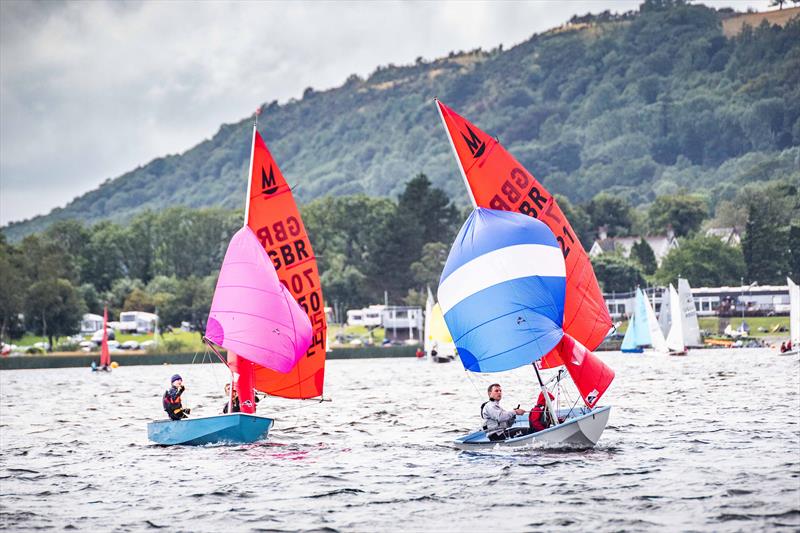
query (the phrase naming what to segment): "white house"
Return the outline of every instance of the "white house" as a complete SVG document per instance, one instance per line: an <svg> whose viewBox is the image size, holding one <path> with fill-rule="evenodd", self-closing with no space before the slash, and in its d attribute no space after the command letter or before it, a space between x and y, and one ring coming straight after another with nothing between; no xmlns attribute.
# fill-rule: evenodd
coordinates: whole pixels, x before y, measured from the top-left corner
<svg viewBox="0 0 800 533"><path fill-rule="evenodd" d="M731 246L739 246L741 243L741 237L738 228L734 227L721 227L719 228L709 228L705 233L706 236L713 236L719 238L723 242Z"/></svg>
<svg viewBox="0 0 800 533"><path fill-rule="evenodd" d="M589 257L596 257L604 253L617 251L621 253L623 257L629 257L631 252L632 246L640 241L642 237L608 237L603 227L600 229L598 236L589 251ZM678 241L671 231L665 235L649 236L643 237L644 240L650 247L653 250L657 266L660 266L663 259L671 250L679 247Z"/></svg>
<svg viewBox="0 0 800 533"><path fill-rule="evenodd" d="M382 311L387 306L381 305L372 305L366 308L351 310L347 310L347 324L351 326L355 326L357 325L369 327L380 327L382 323Z"/></svg>

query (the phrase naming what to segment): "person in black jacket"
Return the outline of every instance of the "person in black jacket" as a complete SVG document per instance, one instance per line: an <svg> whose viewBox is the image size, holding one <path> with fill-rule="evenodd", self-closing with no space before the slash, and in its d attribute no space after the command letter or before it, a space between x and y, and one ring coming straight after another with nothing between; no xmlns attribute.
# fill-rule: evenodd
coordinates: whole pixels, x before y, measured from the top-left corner
<svg viewBox="0 0 800 533"><path fill-rule="evenodd" d="M180 375L176 374L171 377L171 388L165 392L162 402L164 408L171 420L180 420L188 417L191 409L183 408L182 403L181 396L185 389L182 383L182 379Z"/></svg>

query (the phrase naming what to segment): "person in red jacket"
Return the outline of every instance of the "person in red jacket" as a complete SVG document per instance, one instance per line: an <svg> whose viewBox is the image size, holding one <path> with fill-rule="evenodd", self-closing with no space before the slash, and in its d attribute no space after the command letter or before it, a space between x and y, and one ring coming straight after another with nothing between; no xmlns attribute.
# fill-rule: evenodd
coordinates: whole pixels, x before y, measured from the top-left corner
<svg viewBox="0 0 800 533"><path fill-rule="evenodd" d="M534 432L538 432L544 430L552 425L551 418L547 410L544 394L540 392L535 406L531 410L529 414L529 419L530 427ZM553 402L556 398L552 394L548 392L549 397Z"/></svg>

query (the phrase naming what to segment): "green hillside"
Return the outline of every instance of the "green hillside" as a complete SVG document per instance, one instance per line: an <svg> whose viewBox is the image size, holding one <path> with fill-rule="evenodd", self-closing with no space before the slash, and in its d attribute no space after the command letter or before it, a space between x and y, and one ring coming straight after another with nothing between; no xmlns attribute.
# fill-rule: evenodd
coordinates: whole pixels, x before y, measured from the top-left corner
<svg viewBox="0 0 800 533"><path fill-rule="evenodd" d="M729 39L723 36L721 20L732 13L662 0L648 0L637 13L580 17L565 27L535 36L509 50L458 52L434 61L419 60L413 65L379 67L366 81L354 75L340 87L322 92L306 89L301 100L266 104L258 127L302 203L322 196L362 193L372 196L397 196L411 177L422 171L457 202L468 202L433 101L434 95L498 139L553 192L563 194L574 202L584 202L603 190L638 204L651 202L655 196L685 191L706 191L712 200L731 199L742 184L782 179L800 183L800 19L781 27L764 25ZM250 143L250 118L222 126L216 135L182 154L160 158L108 182L47 215L12 224L3 229L10 241L43 229L56 220L75 218L90 224L105 219L122 222L147 209L158 211L170 206L241 208Z"/></svg>

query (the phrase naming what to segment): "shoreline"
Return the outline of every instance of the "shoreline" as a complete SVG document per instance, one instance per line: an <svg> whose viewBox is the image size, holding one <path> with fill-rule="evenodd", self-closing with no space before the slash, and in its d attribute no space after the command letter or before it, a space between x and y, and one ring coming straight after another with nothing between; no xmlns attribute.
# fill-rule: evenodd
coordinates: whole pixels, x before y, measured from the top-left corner
<svg viewBox="0 0 800 533"><path fill-rule="evenodd" d="M64 353L62 354L13 356L0 358L0 370L37 369L83 367L90 367L93 360L96 364L99 359L99 353L82 354L74 353ZM116 362L121 366L140 366L203 363L221 363L216 356L204 352L190 353L185 352L177 353L159 353L111 352L112 362ZM415 357L416 346L392 346L390 347L351 348L339 348L326 353L326 359L330 360L339 359L357 359L378 358Z"/></svg>

